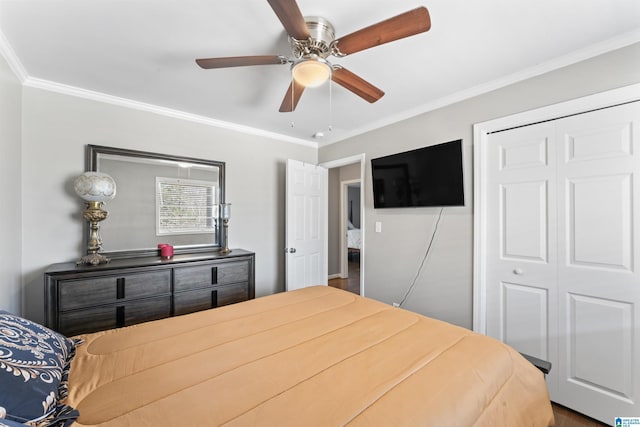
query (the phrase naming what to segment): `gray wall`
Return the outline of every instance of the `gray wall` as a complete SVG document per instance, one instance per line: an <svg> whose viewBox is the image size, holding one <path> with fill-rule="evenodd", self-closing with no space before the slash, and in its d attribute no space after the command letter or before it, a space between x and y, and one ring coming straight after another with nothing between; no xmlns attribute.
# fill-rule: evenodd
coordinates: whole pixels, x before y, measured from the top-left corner
<svg viewBox="0 0 640 427"><path fill-rule="evenodd" d="M362 153L366 155L365 185L366 237L365 287L367 296L389 303L400 301L416 275L437 219L439 208L387 209L373 210L370 159L381 156L462 138L463 142L466 207L445 207L430 257L404 307L437 318L470 328L472 324L472 295L473 209L472 190L473 171L472 164L472 125L476 123L640 82L640 44L636 44L549 73L370 132L339 143L319 148L319 162L326 162ZM382 233L375 233L375 222L382 222Z"/></svg>
<svg viewBox="0 0 640 427"><path fill-rule="evenodd" d="M21 200L21 186L22 182L20 165L21 161L21 135L22 85L0 54L0 183L0 235L2 239L0 247L0 308L16 314L21 314L21 266L22 260L21 237Z"/></svg>
<svg viewBox="0 0 640 427"><path fill-rule="evenodd" d="M256 252L256 295L260 296L284 290L284 198L286 158L312 163L317 162L317 150L311 147L269 139L104 103L92 101L28 87L24 87L23 94L22 174L23 178L23 273L26 316L36 320L43 320L43 272L49 264L75 260L83 253L81 203L72 190L71 181L84 170L84 151L86 143L224 161L226 165L226 201L233 204L229 233L230 247L243 248Z"/></svg>
<svg viewBox="0 0 640 427"><path fill-rule="evenodd" d="M347 211L348 217L352 224L356 228L360 228L360 220L361 194L360 184L348 185L348 202Z"/></svg>

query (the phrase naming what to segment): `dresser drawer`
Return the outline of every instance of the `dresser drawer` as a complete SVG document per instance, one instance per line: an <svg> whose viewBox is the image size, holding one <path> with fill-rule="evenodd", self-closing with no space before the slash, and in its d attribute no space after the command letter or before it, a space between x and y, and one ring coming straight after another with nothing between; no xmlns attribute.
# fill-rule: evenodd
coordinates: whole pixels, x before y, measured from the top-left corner
<svg viewBox="0 0 640 427"><path fill-rule="evenodd" d="M179 315L217 307L217 291L210 288L204 288L191 291L182 292L174 294L174 314Z"/></svg>
<svg viewBox="0 0 640 427"><path fill-rule="evenodd" d="M121 304L114 304L70 311L65 312L60 314L59 323L59 331L67 336L126 326L167 317L171 314L171 296L165 296L125 302Z"/></svg>
<svg viewBox="0 0 640 427"><path fill-rule="evenodd" d="M141 273L135 273L117 274L106 276L66 280L59 282L59 309L62 311L141 298L157 296L171 293L171 272L168 270L153 271Z"/></svg>
<svg viewBox="0 0 640 427"><path fill-rule="evenodd" d="M77 265L74 261L51 265L45 273L45 325L54 330L70 335L94 332L222 306L255 298L255 254L241 249L234 249L231 254L222 254L215 252L176 253L171 260L162 260L157 256L130 256L114 257L109 263L96 266Z"/></svg>
<svg viewBox="0 0 640 427"><path fill-rule="evenodd" d="M240 282L247 282L249 279L249 264L246 260L236 262L214 263L203 265L183 267L176 267L174 270L174 291L181 291L196 288L201 288L225 284Z"/></svg>
<svg viewBox="0 0 640 427"><path fill-rule="evenodd" d="M211 288L206 288L182 292L178 292L174 294L174 314L179 315L217 307L244 301L249 300L249 284L245 282Z"/></svg>
<svg viewBox="0 0 640 427"><path fill-rule="evenodd" d="M230 285L223 286L217 287L217 305L218 307L239 302L245 301L249 299L249 285L246 281L245 283L238 283Z"/></svg>

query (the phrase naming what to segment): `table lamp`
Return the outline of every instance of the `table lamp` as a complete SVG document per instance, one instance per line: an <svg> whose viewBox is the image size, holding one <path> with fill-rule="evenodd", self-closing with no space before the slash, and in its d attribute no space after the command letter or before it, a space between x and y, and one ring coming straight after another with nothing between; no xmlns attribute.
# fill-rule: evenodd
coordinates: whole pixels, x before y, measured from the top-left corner
<svg viewBox="0 0 640 427"><path fill-rule="evenodd" d="M112 177L106 174L98 172L85 172L74 180L74 189L77 195L86 202L86 208L83 212L83 218L89 222L89 230L87 254L81 258L78 264L84 264L97 265L103 263L108 263L110 259L100 254L102 247L102 242L99 232L99 222L107 218L108 212L103 209L103 204L107 201L111 200L115 197L116 191L116 184Z"/></svg>

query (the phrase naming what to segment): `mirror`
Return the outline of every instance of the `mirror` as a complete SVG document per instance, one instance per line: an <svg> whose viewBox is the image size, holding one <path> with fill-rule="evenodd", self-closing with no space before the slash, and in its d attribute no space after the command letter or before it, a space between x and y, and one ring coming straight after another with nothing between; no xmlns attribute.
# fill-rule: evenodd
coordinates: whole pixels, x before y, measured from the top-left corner
<svg viewBox="0 0 640 427"><path fill-rule="evenodd" d="M102 252L113 258L132 256L153 256L158 254L157 244L166 243L173 245L176 253L195 252L217 250L223 245L218 206L224 202L224 162L92 145L86 145L86 166L88 171L102 172L111 176L116 184L116 197L104 205L104 209L108 212L108 218L100 223L100 233L102 240ZM173 202L177 190L183 195L198 194L206 205L197 209L197 213L189 216L195 219L188 224L171 216L178 209L184 210L180 202Z"/></svg>

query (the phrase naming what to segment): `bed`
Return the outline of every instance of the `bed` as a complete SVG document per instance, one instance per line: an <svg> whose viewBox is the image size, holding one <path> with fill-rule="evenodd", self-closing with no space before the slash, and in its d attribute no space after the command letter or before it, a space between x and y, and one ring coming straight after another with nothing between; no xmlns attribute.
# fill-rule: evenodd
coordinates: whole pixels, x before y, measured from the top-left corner
<svg viewBox="0 0 640 427"><path fill-rule="evenodd" d="M361 247L361 229L353 228L355 229L347 229L347 246L350 251L359 252Z"/></svg>
<svg viewBox="0 0 640 427"><path fill-rule="evenodd" d="M352 221L349 219L347 227L347 243L348 255L350 258L354 255L359 255L361 247L361 230L353 225Z"/></svg>
<svg viewBox="0 0 640 427"><path fill-rule="evenodd" d="M278 294L220 308L76 337L84 342L76 347L68 376L68 394L63 403L80 411L75 426L174 426L181 425L270 426L343 426L400 425L513 426L517 425L546 426L554 422L543 374L511 348L495 340L459 327L326 286L318 286Z"/></svg>

